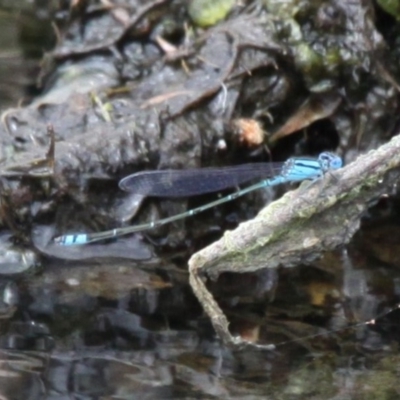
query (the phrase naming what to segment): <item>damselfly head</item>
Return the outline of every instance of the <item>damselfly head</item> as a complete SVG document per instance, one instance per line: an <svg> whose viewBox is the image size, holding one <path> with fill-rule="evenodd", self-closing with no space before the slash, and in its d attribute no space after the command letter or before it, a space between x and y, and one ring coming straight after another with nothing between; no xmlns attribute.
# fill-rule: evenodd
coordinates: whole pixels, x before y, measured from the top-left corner
<svg viewBox="0 0 400 400"><path fill-rule="evenodd" d="M318 159L320 163L322 168L324 171L335 170L341 168L343 165L342 159L340 157L333 153L329 152L324 152L319 155Z"/></svg>

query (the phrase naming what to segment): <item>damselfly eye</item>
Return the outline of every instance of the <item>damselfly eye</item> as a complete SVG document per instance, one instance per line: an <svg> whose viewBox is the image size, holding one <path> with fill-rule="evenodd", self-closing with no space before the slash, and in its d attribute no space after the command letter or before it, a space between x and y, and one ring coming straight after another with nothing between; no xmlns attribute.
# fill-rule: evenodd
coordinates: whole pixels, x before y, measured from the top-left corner
<svg viewBox="0 0 400 400"><path fill-rule="evenodd" d="M342 167L343 165L342 159L340 157L336 156L335 157L335 158L331 160L330 164L332 169L338 169Z"/></svg>

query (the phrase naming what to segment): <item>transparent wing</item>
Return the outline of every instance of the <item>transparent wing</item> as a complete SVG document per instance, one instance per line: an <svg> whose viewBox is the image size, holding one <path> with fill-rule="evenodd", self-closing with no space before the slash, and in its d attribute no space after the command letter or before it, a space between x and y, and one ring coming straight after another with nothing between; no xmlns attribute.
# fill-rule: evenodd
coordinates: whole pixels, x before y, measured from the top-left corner
<svg viewBox="0 0 400 400"><path fill-rule="evenodd" d="M120 181L119 186L123 191L134 192L145 196L162 197L186 197L223 190L223 189L232 188L251 181L261 180L278 175L282 172L283 163L252 163L235 166L218 168L210 168L179 170L168 170L146 171L127 176Z"/></svg>

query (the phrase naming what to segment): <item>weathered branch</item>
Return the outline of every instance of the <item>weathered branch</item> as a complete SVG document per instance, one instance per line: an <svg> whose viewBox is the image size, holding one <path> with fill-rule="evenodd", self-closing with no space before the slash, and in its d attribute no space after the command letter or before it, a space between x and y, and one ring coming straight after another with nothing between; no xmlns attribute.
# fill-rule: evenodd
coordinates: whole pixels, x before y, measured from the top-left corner
<svg viewBox="0 0 400 400"><path fill-rule="evenodd" d="M320 184L316 183L308 187L301 186L298 190L288 192L280 199L272 203L262 210L255 219L241 224L236 230L226 232L220 240L193 255L189 261L190 283L194 292L211 320L216 331L227 344L246 344L239 338L232 337L228 329L228 321L212 295L206 287L203 278L205 274L215 279L220 273L228 271L240 273L254 271L262 268L291 267L303 263L308 263L321 255L321 253L347 243L358 229L362 215L375 200L389 191L400 175L400 134L378 149L361 156L357 160L333 174L329 174Z"/></svg>

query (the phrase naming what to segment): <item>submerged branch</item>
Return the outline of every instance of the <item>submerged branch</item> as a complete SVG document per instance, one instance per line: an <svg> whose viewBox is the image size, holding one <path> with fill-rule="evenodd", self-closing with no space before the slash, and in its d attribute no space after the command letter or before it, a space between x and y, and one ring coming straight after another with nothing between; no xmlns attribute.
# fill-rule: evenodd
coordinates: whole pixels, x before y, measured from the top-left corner
<svg viewBox="0 0 400 400"><path fill-rule="evenodd" d="M241 224L233 231L227 231L220 240L193 255L189 262L190 284L220 337L228 344L246 344L239 338L233 337L228 330L229 323L216 301L206 287L203 279L205 275L215 279L220 274L227 271L241 273L253 271L264 268L289 267L310 262L320 256L322 252L346 244L358 230L363 213L382 195L392 190L392 185L400 178L400 134L378 149L361 156L357 160L340 170L325 177L323 181L315 183L309 187L304 184L297 190L286 193L282 198L263 209L255 219Z"/></svg>

